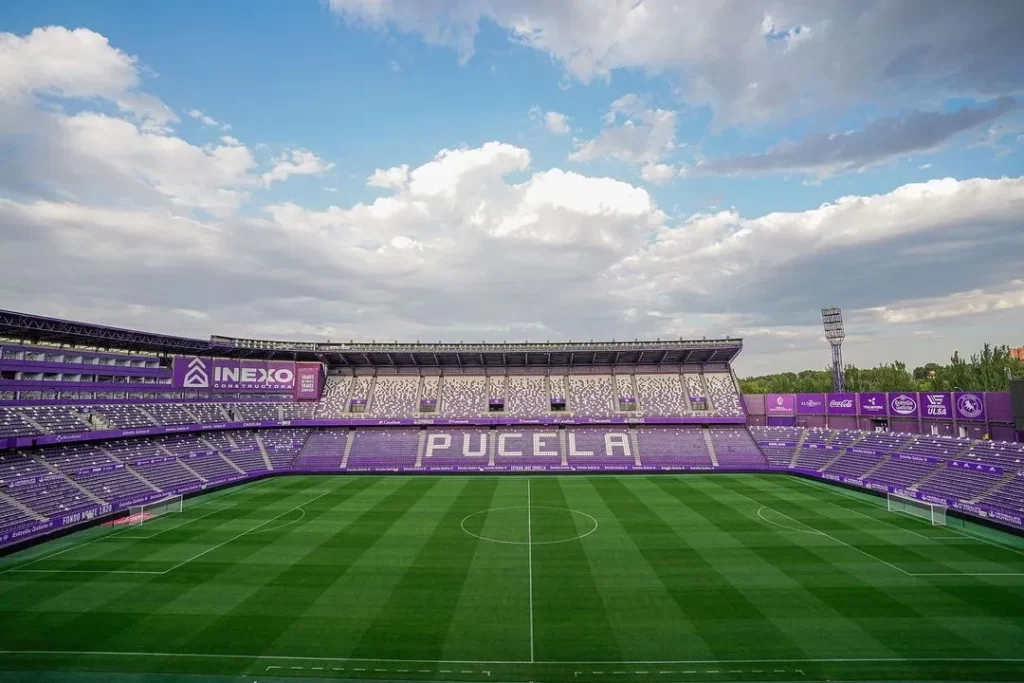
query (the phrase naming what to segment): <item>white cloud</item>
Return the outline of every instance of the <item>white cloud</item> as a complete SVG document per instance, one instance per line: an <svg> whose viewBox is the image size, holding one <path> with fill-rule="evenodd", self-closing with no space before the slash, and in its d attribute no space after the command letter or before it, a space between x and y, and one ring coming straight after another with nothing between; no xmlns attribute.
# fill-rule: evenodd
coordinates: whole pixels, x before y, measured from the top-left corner
<svg viewBox="0 0 1024 683"><path fill-rule="evenodd" d="M488 19L507 31L512 41L553 56L575 80L609 79L614 71L639 68L653 74L668 73L680 76L686 101L710 106L727 122L749 122L777 118L800 111L835 107L866 100L916 101L926 89L940 88L949 95L1002 95L1021 91L1020 73L1006 65L1024 62L1024 42L1018 39L1024 27L1018 0L990 0L982 13L967 5L948 7L937 13L931 0L850 3L846 0L792 0L772 4L767 19L764 3L723 0L630 0L538 2L534 0L444 0L428 3L404 3L375 0L329 0L330 8L352 24L418 33L428 42L453 47L463 62L471 58L480 24Z"/></svg>
<svg viewBox="0 0 1024 683"><path fill-rule="evenodd" d="M675 177L677 171L672 165L656 163L654 164L647 164L642 167L641 172L641 176L645 182L649 182L658 185L666 183Z"/></svg>
<svg viewBox="0 0 1024 683"><path fill-rule="evenodd" d="M334 168L334 164L325 161L309 150L301 149L296 149L281 153L275 160L273 168L262 176L264 183L268 188L274 181L283 181L292 176L301 175L321 175Z"/></svg>
<svg viewBox="0 0 1024 683"><path fill-rule="evenodd" d="M19 36L9 33L0 33L0 61L4 66L0 71L0 90L3 94L2 105L9 106L30 103L38 94L63 98L88 99L98 98L109 101L147 127L162 130L169 124L178 121L178 117L158 99L139 91L139 65L137 59L111 46L105 37L87 29L69 30L63 27L53 26L34 30L26 36Z"/></svg>
<svg viewBox="0 0 1024 683"><path fill-rule="evenodd" d="M220 128L223 132L229 132L232 127L228 124L220 122L213 118L205 114L200 110L196 109L192 109L186 112L188 116L201 122L204 126Z"/></svg>
<svg viewBox="0 0 1024 683"><path fill-rule="evenodd" d="M545 113L544 118L545 124L549 132L556 134L565 134L571 131L568 121L568 117L564 114L558 112L550 111Z"/></svg>
<svg viewBox="0 0 1024 683"><path fill-rule="evenodd" d="M403 187L407 184L409 175L409 169L408 164L404 164L398 167L394 167L387 169L376 169L367 180L367 186L372 187L388 189L397 189Z"/></svg>
<svg viewBox="0 0 1024 683"><path fill-rule="evenodd" d="M614 100L603 119L604 126L596 138L578 143L577 148L569 157L572 161L586 161L603 158L612 158L635 164L654 164L673 152L675 148L676 113L672 111L646 108L644 100L633 93Z"/></svg>
<svg viewBox="0 0 1024 683"><path fill-rule="evenodd" d="M863 129L833 133L814 133L797 142L783 141L761 154L702 160L693 168L694 172L713 174L758 175L796 171L814 174L819 177L860 170L888 162L908 154L932 152L946 145L959 134L997 118L1017 108L1017 102L1011 97L1004 97L984 106L963 108L949 112L932 112L914 111L898 116L878 119L869 123Z"/></svg>
<svg viewBox="0 0 1024 683"><path fill-rule="evenodd" d="M876 307L867 310L886 323L897 324L917 323L1006 311L1024 308L1024 280L1016 279L1004 285L991 288L982 288L946 294L940 297L932 297L907 301L899 301L889 305Z"/></svg>
<svg viewBox="0 0 1024 683"><path fill-rule="evenodd" d="M323 190L330 193L335 193L337 192L337 188L332 186L325 186L324 185Z"/></svg>

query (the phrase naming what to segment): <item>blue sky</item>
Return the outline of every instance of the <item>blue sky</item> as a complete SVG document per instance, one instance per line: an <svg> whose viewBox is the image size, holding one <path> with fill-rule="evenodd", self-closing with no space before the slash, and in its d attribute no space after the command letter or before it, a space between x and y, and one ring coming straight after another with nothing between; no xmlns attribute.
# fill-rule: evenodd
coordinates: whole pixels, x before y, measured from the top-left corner
<svg viewBox="0 0 1024 683"><path fill-rule="evenodd" d="M852 360L864 366L897 356L922 361L991 342L1017 344L1024 299L1023 217L1024 117L1020 109L1023 16L1015 2L991 2L985 14L924 2L658 2L439 0L435 2L300 1L138 4L35 1L8 5L0 22L0 52L10 66L0 78L0 215L10 280L0 284L0 306L191 334L227 333L288 338L558 339L742 334L749 344L741 368L752 372L822 366L828 360L817 327L818 307L837 303L850 311ZM63 254L60 276L41 277L54 254ZM142 287L117 286L141 277Z"/></svg>

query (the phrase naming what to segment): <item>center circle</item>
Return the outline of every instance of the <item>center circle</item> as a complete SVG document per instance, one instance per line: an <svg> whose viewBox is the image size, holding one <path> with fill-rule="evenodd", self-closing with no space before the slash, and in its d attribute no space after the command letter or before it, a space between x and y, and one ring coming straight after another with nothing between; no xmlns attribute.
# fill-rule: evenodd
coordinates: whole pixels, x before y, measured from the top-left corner
<svg viewBox="0 0 1024 683"><path fill-rule="evenodd" d="M478 539L490 542L515 545L544 545L570 542L584 538L595 532L599 525L597 519L587 513L563 507L532 505L489 508L472 513L461 520L460 525L463 532Z"/></svg>

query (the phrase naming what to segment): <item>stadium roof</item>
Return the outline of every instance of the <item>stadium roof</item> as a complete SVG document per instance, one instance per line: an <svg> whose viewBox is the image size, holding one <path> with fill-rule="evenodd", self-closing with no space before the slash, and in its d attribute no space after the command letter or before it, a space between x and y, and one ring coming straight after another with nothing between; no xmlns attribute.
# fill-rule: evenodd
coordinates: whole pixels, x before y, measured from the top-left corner
<svg viewBox="0 0 1024 683"><path fill-rule="evenodd" d="M15 341L174 355L204 355L224 357L302 360L318 360L337 367L522 367L729 363L742 351L742 339L625 341L475 343L329 342L299 342L244 339L215 336L205 340L158 334L0 310L0 338Z"/></svg>

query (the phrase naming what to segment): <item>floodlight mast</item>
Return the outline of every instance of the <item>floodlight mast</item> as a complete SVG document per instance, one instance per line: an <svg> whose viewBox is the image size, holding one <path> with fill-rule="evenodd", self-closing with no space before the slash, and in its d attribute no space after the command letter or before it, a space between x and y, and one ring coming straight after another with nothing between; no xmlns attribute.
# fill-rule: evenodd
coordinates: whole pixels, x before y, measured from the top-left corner
<svg viewBox="0 0 1024 683"><path fill-rule="evenodd" d="M826 307L821 310L825 337L831 346L832 354L833 389L836 393L845 391L845 374L843 366L841 346L845 336L841 307Z"/></svg>

